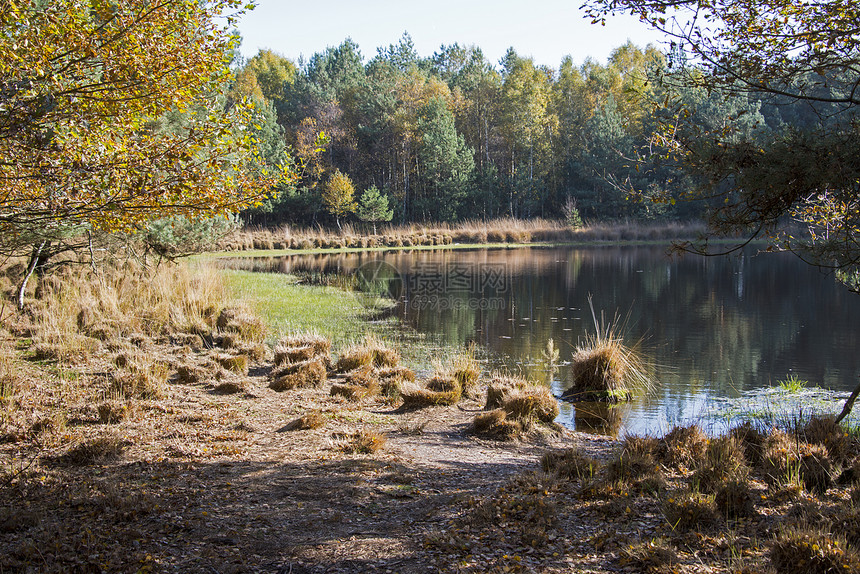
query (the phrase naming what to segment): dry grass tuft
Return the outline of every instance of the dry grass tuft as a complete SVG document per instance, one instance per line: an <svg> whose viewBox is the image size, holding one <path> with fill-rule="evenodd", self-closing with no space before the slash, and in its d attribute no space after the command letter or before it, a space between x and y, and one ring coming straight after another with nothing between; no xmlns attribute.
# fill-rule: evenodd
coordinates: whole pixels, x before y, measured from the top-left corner
<svg viewBox="0 0 860 574"><path fill-rule="evenodd" d="M560 478L571 480L592 479L597 473L601 467L601 463L596 459L592 457L584 455L576 448L570 448L556 451L547 451L541 458L540 463L543 471L549 473L553 473Z"/></svg>
<svg viewBox="0 0 860 574"><path fill-rule="evenodd" d="M712 525L717 519L716 507L712 496L692 492L684 490L672 493L663 501L662 510L665 517L672 529L684 531L694 529L699 529Z"/></svg>
<svg viewBox="0 0 860 574"><path fill-rule="evenodd" d="M341 396L350 401L359 401L373 394L371 389L362 385L348 384L342 384L334 383L330 389L330 396Z"/></svg>
<svg viewBox="0 0 860 574"><path fill-rule="evenodd" d="M341 373L354 370L363 367L372 365L374 356L372 350L366 346L353 344L344 349L341 353L335 365L335 371Z"/></svg>
<svg viewBox="0 0 860 574"><path fill-rule="evenodd" d="M675 427L661 439L659 447L659 457L661 461L671 467L678 469L692 467L704 456L707 448L708 438L696 424L684 427Z"/></svg>
<svg viewBox="0 0 860 574"><path fill-rule="evenodd" d="M475 418L473 424L473 432L478 436L495 440L513 440L519 437L523 431L523 426L520 422L513 420L508 420L504 409L496 409L484 413L478 414Z"/></svg>
<svg viewBox="0 0 860 574"><path fill-rule="evenodd" d="M529 420L535 420L545 423L552 423L559 413L559 408L557 400L546 387L532 386L528 388L514 391L505 397L502 407L510 417L520 421Z"/></svg>
<svg viewBox="0 0 860 574"><path fill-rule="evenodd" d="M607 463L605 480L609 483L616 483L621 484L639 492L652 493L665 489L666 480L656 461L652 455L641 453L627 453L622 449L618 455Z"/></svg>
<svg viewBox="0 0 860 574"><path fill-rule="evenodd" d="M415 381L415 372L408 368L401 365L396 367L382 368L377 371L377 375L380 381L382 394L391 399L395 399L400 396L401 390L403 384Z"/></svg>
<svg viewBox="0 0 860 574"><path fill-rule="evenodd" d="M849 548L844 539L821 530L807 527L796 526L783 529L775 536L769 554L772 565L779 572L790 572L794 574L821 574L854 573L860 571L860 558L855 550Z"/></svg>
<svg viewBox="0 0 860 574"><path fill-rule="evenodd" d="M119 369L111 375L111 390L116 396L131 399L139 399L148 400L165 398L168 393L167 379L170 373L168 364L157 362L148 362L147 358L144 362L131 365L126 369Z"/></svg>
<svg viewBox="0 0 860 574"><path fill-rule="evenodd" d="M742 424L732 429L729 434L733 437L737 438L741 443L746 461L753 466L759 465L763 457L766 434L761 432L753 426L751 422L747 421Z"/></svg>
<svg viewBox="0 0 860 574"><path fill-rule="evenodd" d="M376 368L392 368L397 367L400 361L400 356L398 352L373 336L366 336L364 343L350 345L343 350L335 366L335 370L340 373L354 370L361 367L368 366Z"/></svg>
<svg viewBox="0 0 860 574"><path fill-rule="evenodd" d="M627 347L610 330L604 334L588 337L583 345L577 346L572 359L571 372L571 386L564 395L579 400L616 402L629 400L635 388L649 385L650 379L636 349Z"/></svg>
<svg viewBox="0 0 860 574"><path fill-rule="evenodd" d="M678 555L666 539L659 538L647 542L643 541L623 547L619 553L618 564L626 570L632 569L638 572L652 573L667 572L671 566L678 562Z"/></svg>
<svg viewBox="0 0 860 574"><path fill-rule="evenodd" d="M732 480L722 484L716 491L715 498L715 504L718 509L725 518L731 520L735 520L752 516L756 513L753 502L753 495L748 482L741 480Z"/></svg>
<svg viewBox="0 0 860 574"><path fill-rule="evenodd" d="M247 376L249 370L250 362L249 357L245 355L218 354L213 357L216 363L230 372L243 376Z"/></svg>
<svg viewBox="0 0 860 574"><path fill-rule="evenodd" d="M103 424L114 424L119 423L125 420L136 410L133 402L114 400L107 400L97 406L97 410L99 421Z"/></svg>
<svg viewBox="0 0 860 574"><path fill-rule="evenodd" d="M225 395L246 392L249 385L247 380L241 379L243 380L234 380L224 381L216 385L213 390L213 393Z"/></svg>
<svg viewBox="0 0 860 574"><path fill-rule="evenodd" d="M487 398L484 409L489 410L502 407L504 403L505 397L513 391L520 390L530 387L532 385L527 380L517 377L501 375L497 375L492 378L487 390Z"/></svg>
<svg viewBox="0 0 860 574"><path fill-rule="evenodd" d="M853 441L844 428L835 422L835 418L831 416L823 416L810 419L800 433L803 439L811 445L820 445L826 448L830 460L837 464L844 464L849 460L854 450Z"/></svg>
<svg viewBox="0 0 860 574"><path fill-rule="evenodd" d="M804 486L808 491L823 495L832 484L833 467L829 458L827 449L821 445L817 444L815 445L803 445L800 454L799 467L800 477Z"/></svg>
<svg viewBox="0 0 860 574"><path fill-rule="evenodd" d="M179 365L177 368L177 382L184 384L195 384L200 382L205 377L206 371L199 367L192 365Z"/></svg>
<svg viewBox="0 0 860 574"><path fill-rule="evenodd" d="M730 435L714 438L708 442L704 457L700 461L692 477L692 482L701 492L714 493L725 483L729 481L743 481L749 475L749 468L746 464L743 447L739 438Z"/></svg>
<svg viewBox="0 0 860 574"><path fill-rule="evenodd" d="M263 342L266 335L266 329L264 323L257 315L247 308L243 306L229 307L222 310L217 319L215 326L221 331L225 333L232 333L238 335L241 340L249 342Z"/></svg>
<svg viewBox="0 0 860 574"><path fill-rule="evenodd" d="M70 448L65 454L60 457L61 461L69 464L84 465L95 464L117 458L121 456L126 446L123 440L113 436L105 436L78 443Z"/></svg>
<svg viewBox="0 0 860 574"><path fill-rule="evenodd" d="M622 453L629 456L634 455L638 455L656 457L659 449L659 439L653 437L645 436L627 435L622 444Z"/></svg>
<svg viewBox="0 0 860 574"><path fill-rule="evenodd" d="M311 411L292 421L285 426L284 430L288 431L307 430L312 430L322 428L326 423L326 418L320 411Z"/></svg>
<svg viewBox="0 0 860 574"><path fill-rule="evenodd" d="M374 431L362 430L348 437L348 442L344 445L342 449L345 453L374 454L379 451L385 446L386 440L385 436Z"/></svg>
<svg viewBox="0 0 860 574"><path fill-rule="evenodd" d="M439 405L453 405L460 401L462 394L460 386L454 379L438 376L434 376L423 386L416 383L404 383L401 387L401 396L404 408L420 408Z"/></svg>
<svg viewBox="0 0 860 574"><path fill-rule="evenodd" d="M318 387L322 385L326 378L326 369L321 358L288 365L274 372L270 375L271 381L269 387L278 392L300 388L307 388Z"/></svg>

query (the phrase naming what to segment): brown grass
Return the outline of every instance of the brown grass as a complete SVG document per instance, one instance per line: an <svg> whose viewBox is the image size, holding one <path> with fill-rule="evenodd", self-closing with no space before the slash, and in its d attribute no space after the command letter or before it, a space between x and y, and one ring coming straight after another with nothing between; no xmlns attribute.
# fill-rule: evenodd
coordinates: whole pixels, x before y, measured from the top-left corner
<svg viewBox="0 0 860 574"><path fill-rule="evenodd" d="M663 463L675 468L692 467L703 457L707 448L708 438L696 424L684 427L675 427L661 439L659 447L659 458Z"/></svg>
<svg viewBox="0 0 860 574"><path fill-rule="evenodd" d="M505 375L495 375L488 384L487 393L487 398L484 409L489 410L502 407L506 396L515 390L521 390L532 386L530 382L522 378Z"/></svg>
<svg viewBox="0 0 860 574"><path fill-rule="evenodd" d="M403 400L403 406L408 409L415 408L421 408L440 405L453 405L460 401L462 394L459 386L455 381L439 377L435 377L428 382L428 386L423 386L416 383L404 383L401 387L400 395ZM446 386L451 390L433 390L429 386L431 384L437 388L445 388Z"/></svg>
<svg viewBox="0 0 860 574"><path fill-rule="evenodd" d="M321 428L326 424L327 419L320 411L314 410L307 413L287 424L283 429L287 431L310 430Z"/></svg>
<svg viewBox="0 0 860 574"><path fill-rule="evenodd" d="M530 388L515 391L505 396L502 407L510 418L521 421L528 420L536 420L543 423L552 423L559 414L559 408L557 400L546 387L531 386Z"/></svg>
<svg viewBox="0 0 860 574"><path fill-rule="evenodd" d="M841 536L833 536L830 532L808 527L796 526L782 529L774 538L769 554L771 562L778 572L790 572L794 574L819 574L852 573L860 571L860 557L857 552L849 547Z"/></svg>
<svg viewBox="0 0 860 574"><path fill-rule="evenodd" d="M274 350L274 361L275 365L305 361L317 357L323 357L327 362L330 358L331 341L325 337L312 333L295 333L280 339Z"/></svg>
<svg viewBox="0 0 860 574"><path fill-rule="evenodd" d="M322 385L326 379L326 369L320 357L312 360L287 365L275 371L270 375L271 381L269 387L278 392L300 388L307 388L318 387Z"/></svg>
<svg viewBox="0 0 860 574"><path fill-rule="evenodd" d="M523 427L520 422L513 420L508 420L506 413L503 409L497 409L482 413L477 415L473 422L473 432L478 436L495 440L512 440L517 438L523 433Z"/></svg>
<svg viewBox="0 0 860 574"><path fill-rule="evenodd" d="M60 457L61 461L69 464L84 465L94 464L120 457L125 449L125 442L117 437L113 436L104 436L80 442L72 446L65 454Z"/></svg>
<svg viewBox="0 0 860 574"><path fill-rule="evenodd" d="M549 473L554 473L560 478L571 480L589 479L594 477L600 469L602 465L599 460L581 453L576 447L555 451L549 451L543 454L540 461L542 471Z"/></svg>
<svg viewBox="0 0 860 574"><path fill-rule="evenodd" d="M594 224L575 229L561 221L538 219L522 219L503 218L489 221L472 220L453 224L435 223L417 227L413 224L379 227L377 235L363 235L347 223L339 229L303 228L287 226L276 229L248 229L236 232L219 242L219 249L225 251L260 249L296 249L386 246L391 247L461 244L552 242L594 242L647 241L688 238L695 239L705 229L701 223L687 223L669 222L649 225L628 221Z"/></svg>
<svg viewBox="0 0 860 574"><path fill-rule="evenodd" d="M350 436L342 449L344 453L374 454L384 448L387 440L385 436L374 431L366 430L362 430Z"/></svg>

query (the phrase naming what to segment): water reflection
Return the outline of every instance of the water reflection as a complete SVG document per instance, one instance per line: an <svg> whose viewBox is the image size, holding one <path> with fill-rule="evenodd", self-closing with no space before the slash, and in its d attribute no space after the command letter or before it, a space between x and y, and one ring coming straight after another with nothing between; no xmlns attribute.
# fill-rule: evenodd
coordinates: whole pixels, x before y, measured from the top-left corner
<svg viewBox="0 0 860 574"><path fill-rule="evenodd" d="M604 413L601 425L614 434L622 430L656 433L676 423L704 418L715 400L733 397L772 385L790 373L825 387L844 391L852 389L860 372L857 327L860 316L860 297L850 294L830 277L786 254L760 254L751 247L738 256L669 258L664 247L604 247L583 249L541 248L507 250L425 251L298 256L254 260L254 268L280 272L312 271L320 273L350 274L368 262L383 260L399 272L404 294L393 312L421 332L433 334L450 344L480 343L488 350L495 366L549 381L558 396L566 388L567 364L578 341L594 329L586 297L592 293L595 307L608 321L617 314L623 319L626 343L642 340L644 350L654 363L659 384L643 397ZM592 424L597 409L562 404L561 421L569 425ZM549 378L540 359L549 337L561 349L560 368Z"/></svg>

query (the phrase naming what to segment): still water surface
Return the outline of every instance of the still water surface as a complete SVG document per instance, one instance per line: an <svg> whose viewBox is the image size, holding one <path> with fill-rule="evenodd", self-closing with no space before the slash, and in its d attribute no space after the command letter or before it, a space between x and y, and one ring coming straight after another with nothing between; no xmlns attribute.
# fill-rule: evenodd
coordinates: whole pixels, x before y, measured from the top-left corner
<svg viewBox="0 0 860 574"><path fill-rule="evenodd" d="M653 368L657 384L628 404L609 409L602 405L561 403L560 423L583 429L591 425L610 433L661 433L677 423L697 422L714 426L713 407L773 386L791 374L833 391L852 391L860 374L860 297L850 293L831 276L805 264L790 254L761 253L750 247L740 255L722 257L668 256L665 246L624 247L496 249L347 254L285 257L260 263L266 270L336 273L378 279L399 302L391 311L417 330L458 346L474 342L487 351L491 368L503 368L547 382L558 396L569 386L569 362L576 344L596 330L587 298L591 295L598 319L609 324L616 316L628 344L638 343ZM541 352L551 337L560 351L559 368L549 372Z"/></svg>

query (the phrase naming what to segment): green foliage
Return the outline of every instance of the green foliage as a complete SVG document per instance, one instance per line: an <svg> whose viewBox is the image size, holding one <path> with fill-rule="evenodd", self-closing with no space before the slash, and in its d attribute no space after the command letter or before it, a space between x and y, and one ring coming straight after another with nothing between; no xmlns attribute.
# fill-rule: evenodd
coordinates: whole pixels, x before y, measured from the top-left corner
<svg viewBox="0 0 860 574"><path fill-rule="evenodd" d="M386 221L391 221L394 212L389 207L388 198L384 195L380 193L376 186L371 186L361 195L357 213L359 218L364 221L372 222L374 226L374 233L376 233L376 223Z"/></svg>
<svg viewBox="0 0 860 574"><path fill-rule="evenodd" d="M860 10L856 3L834 0L812 3L791 3L769 0L752 4L735 0L719 0L704 4L691 0L673 2L670 9L662 0L591 0L585 5L597 22L612 12L629 12L675 39L675 49L660 81L667 94L657 120L651 149L664 159L678 164L688 173L693 187L681 197L712 199L708 220L715 232L768 237L776 247L796 251L808 262L842 270L849 279L860 261L860 193L856 182L860 179L860 136L857 55L860 39L855 32ZM786 219L799 223L798 232L785 231ZM662 190L652 197L664 202L673 199ZM688 51L698 64L688 64ZM706 245L693 247L705 252Z"/></svg>
<svg viewBox="0 0 860 574"><path fill-rule="evenodd" d="M172 259L197 253L214 250L218 241L239 226L236 216L190 219L180 216L175 216L149 222L143 232L137 236L142 241L146 250L154 253L161 258Z"/></svg>

